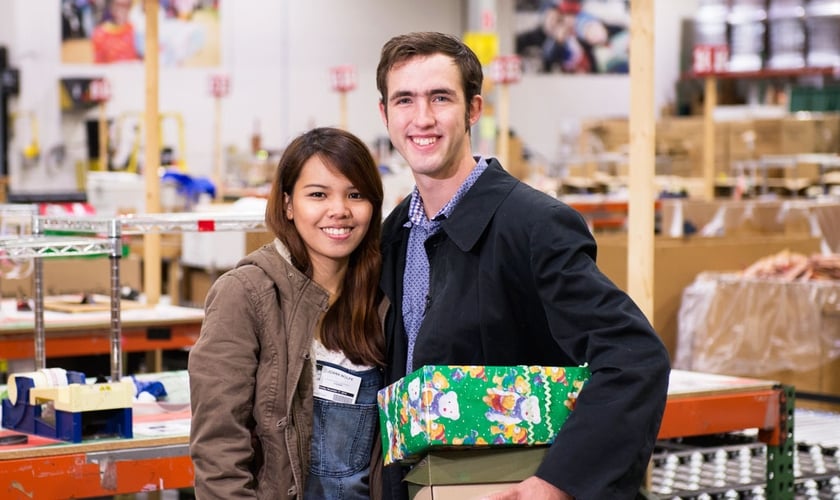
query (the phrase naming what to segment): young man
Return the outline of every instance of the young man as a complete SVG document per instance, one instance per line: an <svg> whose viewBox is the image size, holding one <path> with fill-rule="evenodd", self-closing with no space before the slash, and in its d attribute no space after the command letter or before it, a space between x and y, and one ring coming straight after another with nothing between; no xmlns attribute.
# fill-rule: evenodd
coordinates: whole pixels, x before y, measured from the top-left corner
<svg viewBox="0 0 840 500"><path fill-rule="evenodd" d="M457 38L443 34L424 32L396 36L383 46L376 81L381 95L380 112L394 146L410 165L417 186L412 195L396 207L384 223L382 287L392 304L385 321L387 349L386 384L427 364L572 366L588 363L592 375L577 400L576 408L556 438L536 474L492 499L633 499L643 481L664 410L670 365L668 353L646 318L630 298L596 268L596 244L583 218L567 205L516 180L495 159L472 156L470 130L482 114L482 68L474 53ZM406 494L395 480L387 486L395 497ZM388 467L392 479L402 473L398 467Z"/></svg>

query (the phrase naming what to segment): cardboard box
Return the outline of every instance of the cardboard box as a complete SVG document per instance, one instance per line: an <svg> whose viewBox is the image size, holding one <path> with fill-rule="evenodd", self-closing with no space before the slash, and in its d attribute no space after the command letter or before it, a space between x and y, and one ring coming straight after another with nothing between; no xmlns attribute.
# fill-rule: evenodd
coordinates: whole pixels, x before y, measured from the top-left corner
<svg viewBox="0 0 840 500"><path fill-rule="evenodd" d="M86 293L111 294L111 283L110 279L111 265L110 259L106 257L90 258L74 257L76 258L43 258L44 294L48 296L52 295ZM120 286L128 286L136 290L142 290L142 283L141 260L136 256L131 256L120 259ZM34 297L32 274L20 279L0 279L0 285L3 297L17 297L21 295L28 297Z"/></svg>
<svg viewBox="0 0 840 500"><path fill-rule="evenodd" d="M653 326L662 339L673 359L676 350L677 320L683 291L702 271L736 271L744 269L759 259L786 249L808 255L820 251L821 238L800 234L765 235L741 235L707 238L700 237L682 238L656 237L654 241L653 280ZM595 233L598 246L597 264L603 273L622 289L627 290L628 275L627 234Z"/></svg>
<svg viewBox="0 0 840 500"><path fill-rule="evenodd" d="M187 267L183 267L182 270L184 278L182 281L182 288L181 293L186 305L194 307L203 307L205 302L206 296L215 280L224 272L222 271L211 271L201 268Z"/></svg>
<svg viewBox="0 0 840 500"><path fill-rule="evenodd" d="M514 486L518 483L487 483L485 484L443 485L439 485L425 486L413 489L409 486L409 497L413 500L479 500L491 494L500 492Z"/></svg>
<svg viewBox="0 0 840 500"><path fill-rule="evenodd" d="M673 116L660 118L656 124L656 155L664 156L671 160L661 167L657 167L657 175L672 175L690 177L703 177L704 116ZM715 163L717 173L729 174L728 155L728 142L727 138L728 126L727 122L718 122L714 124Z"/></svg>
<svg viewBox="0 0 840 500"><path fill-rule="evenodd" d="M629 122L628 118L606 118L588 121L583 124L582 129L585 132L593 135L601 144L603 151L614 152L624 150L629 146L630 139ZM587 141L586 134L581 134L581 140L585 142L581 146L592 146ZM585 151L589 150L584 147Z"/></svg>
<svg viewBox="0 0 840 500"><path fill-rule="evenodd" d="M494 366L444 366L433 365L422 367L380 391L378 395L384 463L414 463L430 450L523 446L551 443L573 408L579 392L590 375L588 367Z"/></svg>
<svg viewBox="0 0 840 500"><path fill-rule="evenodd" d="M547 445L530 447L514 448L430 452L406 474L405 480L408 484L409 497L417 500L422 499L445 500L478 499L485 495L506 489L535 474L547 451Z"/></svg>
<svg viewBox="0 0 840 500"><path fill-rule="evenodd" d="M725 236L803 234L811 234L812 230L810 220L812 211L823 205L805 201L795 202L776 200L716 200L712 201L685 199L674 199L660 201L661 227L661 234L673 237L692 236L686 229L693 226L696 236Z"/></svg>
<svg viewBox="0 0 840 500"><path fill-rule="evenodd" d="M728 149L730 162L749 159L757 159L764 155L775 155L781 153L782 122L781 118L763 118L761 119L753 119L732 121L728 123Z"/></svg>
<svg viewBox="0 0 840 500"><path fill-rule="evenodd" d="M838 149L838 124L840 124L840 114L834 113L799 113L782 118L781 154L814 153L836 153Z"/></svg>
<svg viewBox="0 0 840 500"><path fill-rule="evenodd" d="M685 291L679 315L678 344L674 367L679 369L774 380L793 386L799 391L839 396L840 358L836 348L840 341L840 281L785 281L777 279L747 279L731 273L702 273Z"/></svg>

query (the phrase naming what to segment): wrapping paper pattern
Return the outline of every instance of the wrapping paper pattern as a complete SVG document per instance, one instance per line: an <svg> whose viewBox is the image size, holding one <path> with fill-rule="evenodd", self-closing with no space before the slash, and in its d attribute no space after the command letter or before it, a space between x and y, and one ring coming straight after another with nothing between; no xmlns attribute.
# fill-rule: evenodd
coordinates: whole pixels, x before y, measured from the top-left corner
<svg viewBox="0 0 840 500"><path fill-rule="evenodd" d="M540 445L551 443L573 409L578 395L590 375L588 367L498 366L461 366L429 365L421 368L379 391L378 395L384 463L415 463L429 449L464 448Z"/></svg>

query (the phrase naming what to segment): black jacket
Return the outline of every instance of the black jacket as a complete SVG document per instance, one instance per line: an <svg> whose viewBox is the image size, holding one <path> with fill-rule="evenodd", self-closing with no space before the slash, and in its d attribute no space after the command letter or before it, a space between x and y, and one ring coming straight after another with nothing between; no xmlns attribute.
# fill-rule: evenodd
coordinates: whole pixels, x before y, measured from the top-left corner
<svg viewBox="0 0 840 500"><path fill-rule="evenodd" d="M536 475L580 499L611 499L634 498L641 484L654 446L665 404L670 366L667 350L637 305L596 268L596 244L583 218L569 206L516 180L493 159L489 166L443 223L442 229L425 243L430 263L430 282L427 311L414 350L414 367L430 364L571 366L588 363L592 374L577 402L575 410L558 435ZM408 198L392 211L384 225L382 287L392 304L385 320L388 356L387 384L404 376L407 344L402 321L402 283L409 229L403 226L408 219Z"/></svg>

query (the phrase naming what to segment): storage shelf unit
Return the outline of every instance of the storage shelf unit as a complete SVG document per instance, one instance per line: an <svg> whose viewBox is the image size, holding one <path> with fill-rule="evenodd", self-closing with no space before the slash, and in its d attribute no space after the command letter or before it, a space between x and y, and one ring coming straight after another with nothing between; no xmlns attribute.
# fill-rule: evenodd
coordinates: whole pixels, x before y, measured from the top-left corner
<svg viewBox="0 0 840 500"><path fill-rule="evenodd" d="M201 232L236 231L254 231L265 229L264 213L188 213L147 214L140 216L126 215L114 217L76 216L34 216L32 222L32 237L0 240L0 252L19 258L32 258L34 263L33 277L35 325L35 359L36 369L46 368L43 278L43 258L72 257L86 255L108 255L111 260L111 381L118 381L122 375L121 325L120 314L120 284L119 261L122 251L121 236L157 233L194 231ZM46 231L61 231L88 234L92 237L70 236L45 236Z"/></svg>

